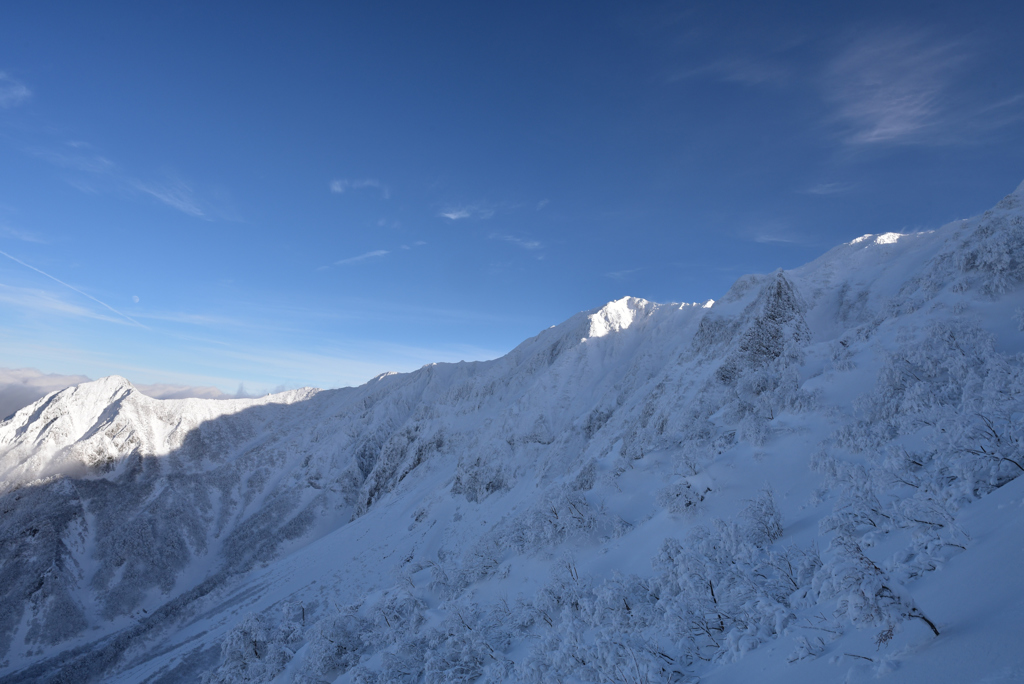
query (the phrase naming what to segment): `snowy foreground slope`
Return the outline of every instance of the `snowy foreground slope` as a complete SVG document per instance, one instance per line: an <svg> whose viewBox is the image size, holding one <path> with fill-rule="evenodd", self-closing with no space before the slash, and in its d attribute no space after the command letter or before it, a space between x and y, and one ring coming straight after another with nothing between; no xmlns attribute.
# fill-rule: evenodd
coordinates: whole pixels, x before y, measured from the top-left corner
<svg viewBox="0 0 1024 684"><path fill-rule="evenodd" d="M0 424L0 682L464 682L1024 682L1024 582L1024 380L1024 184L988 213L929 233L867 235L795 270L743 277L714 305L661 305L629 297L571 318L491 362L432 365L410 374L381 376L359 388L297 391L245 400L154 400L116 376L51 394Z"/></svg>

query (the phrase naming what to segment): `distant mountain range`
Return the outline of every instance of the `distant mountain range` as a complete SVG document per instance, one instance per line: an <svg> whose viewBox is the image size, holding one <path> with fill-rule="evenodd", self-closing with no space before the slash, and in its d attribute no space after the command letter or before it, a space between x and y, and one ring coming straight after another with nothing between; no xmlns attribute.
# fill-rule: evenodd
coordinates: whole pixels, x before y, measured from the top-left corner
<svg viewBox="0 0 1024 684"><path fill-rule="evenodd" d="M7 418L19 410L52 392L61 390L73 385L89 382L89 378L83 375L65 375L53 373L44 374L33 368L0 368L0 417ZM161 399L196 398L224 399L233 397L213 386L191 386L161 383L148 385L135 385L136 389L149 396ZM236 398L248 396L241 387Z"/></svg>

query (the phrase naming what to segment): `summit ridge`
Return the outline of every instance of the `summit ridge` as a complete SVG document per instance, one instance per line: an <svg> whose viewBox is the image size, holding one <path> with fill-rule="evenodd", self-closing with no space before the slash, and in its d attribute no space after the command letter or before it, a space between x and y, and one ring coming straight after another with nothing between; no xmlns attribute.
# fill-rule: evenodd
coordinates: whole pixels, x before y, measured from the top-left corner
<svg viewBox="0 0 1024 684"><path fill-rule="evenodd" d="M1024 190L1024 183L989 212L927 232L867 234L795 269L743 276L718 300L704 304L660 304L629 296L573 316L491 361L432 365L340 390L301 389L249 400L152 400L118 375L52 393L0 424L0 682L32 681L579 682L877 681L932 682L936 676L1007 681L1024 669L1014 638L1024 627L1024 597L1013 571L1024 559L1013 537L1024 528L1024 322ZM961 585L974 574L987 579L967 597ZM969 618L978 605L989 611L983 625ZM1002 654L985 666L980 652Z"/></svg>

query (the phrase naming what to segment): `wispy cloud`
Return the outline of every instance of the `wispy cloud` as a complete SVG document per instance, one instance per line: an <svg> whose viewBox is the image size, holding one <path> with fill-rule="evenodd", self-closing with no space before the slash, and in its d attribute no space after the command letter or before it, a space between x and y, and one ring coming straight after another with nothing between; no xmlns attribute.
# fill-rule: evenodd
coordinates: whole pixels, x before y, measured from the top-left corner
<svg viewBox="0 0 1024 684"><path fill-rule="evenodd" d="M46 240L34 233L14 228L7 225L0 224L0 235L25 242L41 244L45 244Z"/></svg>
<svg viewBox="0 0 1024 684"><path fill-rule="evenodd" d="M0 108L11 108L24 103L31 97L32 93L26 86L4 72L0 72Z"/></svg>
<svg viewBox="0 0 1024 684"><path fill-rule="evenodd" d="M849 183L834 182L830 183L821 183L799 191L804 194L818 195L820 196L840 194L848 192L854 188L854 185Z"/></svg>
<svg viewBox="0 0 1024 684"><path fill-rule="evenodd" d="M175 312L149 312L133 314L137 318L175 323L179 323L203 327L249 327L250 323L240 319L221 316Z"/></svg>
<svg viewBox="0 0 1024 684"><path fill-rule="evenodd" d="M780 63L766 58L727 57L709 62L705 64L678 72L669 77L670 82L699 78L709 78L749 86L769 85L773 86L784 85L791 79L791 70Z"/></svg>
<svg viewBox="0 0 1024 684"><path fill-rule="evenodd" d="M102 189L117 192L137 192L151 197L172 208L197 218L209 218L191 185L181 180L173 179L162 181L144 180L124 170L108 158L96 152L90 144L79 141L72 141L65 144L66 149L30 149L30 153L58 167L87 175L67 179L72 186L84 192L95 193Z"/></svg>
<svg viewBox="0 0 1024 684"><path fill-rule="evenodd" d="M495 213L495 207L482 203L474 203L476 204L453 205L446 208L439 213L439 216L452 220L471 219L490 219Z"/></svg>
<svg viewBox="0 0 1024 684"><path fill-rule="evenodd" d="M631 274L644 270L643 266L637 268L620 270L604 273L605 277L611 278L615 280L624 280Z"/></svg>
<svg viewBox="0 0 1024 684"><path fill-rule="evenodd" d="M70 152L60 149L35 149L29 150L33 155L61 168L93 174L106 174L111 175L117 172L115 163L101 155L88 151L89 148L81 143L68 143L75 151Z"/></svg>
<svg viewBox="0 0 1024 684"><path fill-rule="evenodd" d="M334 265L345 265L352 264L378 257L382 257L390 253L388 250L375 250L357 256L344 259L334 262Z"/></svg>
<svg viewBox="0 0 1024 684"><path fill-rule="evenodd" d="M329 187L331 193L338 194L343 194L350 190L374 189L378 191L383 199L390 199L390 189L385 185L376 179L359 179L355 180L343 179L335 179L330 182Z"/></svg>
<svg viewBox="0 0 1024 684"><path fill-rule="evenodd" d="M979 114L1001 113L1012 112L1008 115L1014 120L1019 120L1020 116L1020 107L1024 102L1024 93L1019 93L1014 95L986 105L979 109Z"/></svg>
<svg viewBox="0 0 1024 684"><path fill-rule="evenodd" d="M43 312L79 318L89 318L119 324L128 324L122 319L106 315L84 307L65 301L52 293L45 290L30 288L24 288L0 284L0 302L39 313Z"/></svg>
<svg viewBox="0 0 1024 684"><path fill-rule="evenodd" d="M433 348L427 348L396 344L378 339L315 352L300 352L266 348L234 347L229 350L211 349L210 353L224 359L221 365L231 367L230 358L241 371L257 367L267 369L279 377L302 378L313 378L315 386L324 387L351 386L363 383L384 372L410 372L428 363L470 361L497 358L506 352L467 345Z"/></svg>
<svg viewBox="0 0 1024 684"><path fill-rule="evenodd" d="M179 333L174 327L160 326L157 330L172 341L164 358L173 359L178 353L203 360L206 366L218 368L219 377L173 372L167 367L151 367L118 349L91 350L60 346L63 341L45 333L31 340L11 336L0 325L0 345L7 356L25 365L81 371L94 377L116 373L137 381L217 386L231 392L244 379L245 386L269 389L284 382L290 387L309 385L324 387L359 384L382 372L414 370L425 363L494 358L507 351L461 346L422 348L399 345L383 339L370 340L334 334L325 339L322 326L344 321L354 324L371 321L432 326L444 321L507 325L513 322L528 326L536 324L534 320L491 309L467 310L424 307L409 303L342 296L338 307L329 307L263 303L233 312L245 316L243 323L275 334L228 335L214 323L208 337ZM322 341L304 352L273 342L284 326L291 337ZM11 293L0 284L0 300L5 293L22 298L23 292ZM82 310L80 315L99 317L98 313ZM252 321L243 313L247 309L252 313Z"/></svg>
<svg viewBox="0 0 1024 684"><path fill-rule="evenodd" d="M804 242L804 238L797 233L790 225L783 221L773 220L754 224L741 231L742 235L748 239L761 244L781 243L786 244L796 244Z"/></svg>
<svg viewBox="0 0 1024 684"><path fill-rule="evenodd" d="M950 103L948 91L966 58L959 43L937 41L922 33L899 33L890 31L878 33L853 43L834 60L828 69L825 82L826 97L836 108L836 116L848 128L847 143L863 145L867 144L920 142L941 129L947 121Z"/></svg>
<svg viewBox="0 0 1024 684"><path fill-rule="evenodd" d="M120 317L139 327L148 328L146 326L95 297L35 267L30 265L3 251L0 251L1 255L31 270L36 272L57 283L100 305Z"/></svg>
<svg viewBox="0 0 1024 684"><path fill-rule="evenodd" d="M758 243L765 244L776 243L793 244L800 241L795 238L787 235L768 233L754 234L753 240Z"/></svg>
<svg viewBox="0 0 1024 684"><path fill-rule="evenodd" d="M510 243L527 250L540 250L543 246L539 241L520 238L512 235L492 233L489 237L491 239L498 240Z"/></svg>
<svg viewBox="0 0 1024 684"><path fill-rule="evenodd" d="M154 197L163 203L186 214L201 218L206 216L205 212L200 208L196 200L191 186L181 181L166 183L147 183L135 180L134 187L139 191Z"/></svg>

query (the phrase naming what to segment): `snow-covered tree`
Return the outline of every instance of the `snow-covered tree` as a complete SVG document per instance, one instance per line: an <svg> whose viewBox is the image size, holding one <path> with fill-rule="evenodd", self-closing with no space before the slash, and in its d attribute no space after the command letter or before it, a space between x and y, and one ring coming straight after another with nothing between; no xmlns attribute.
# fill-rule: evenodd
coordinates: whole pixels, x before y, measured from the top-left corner
<svg viewBox="0 0 1024 684"><path fill-rule="evenodd" d="M749 538L752 544L757 547L766 547L782 538L783 534L782 517L776 505L772 488L766 484L741 512L741 517L745 520Z"/></svg>
<svg viewBox="0 0 1024 684"><path fill-rule="evenodd" d="M939 632L936 626L917 606L910 594L865 554L857 541L847 534L839 533L833 540L831 549L835 554L833 560L822 568L817 580L822 595L835 597L837 601L837 612L847 617L857 627L879 627L885 632L897 628L904 620L912 618L920 620L926 624L937 637Z"/></svg>
<svg viewBox="0 0 1024 684"><path fill-rule="evenodd" d="M353 611L344 613L337 611L321 618L305 634L307 641L302 671L305 677L312 679L322 677L329 674L345 672L359 663L360 658L367 648L362 636L370 630L370 623Z"/></svg>
<svg viewBox="0 0 1024 684"><path fill-rule="evenodd" d="M282 671L294 653L284 641L285 635L260 613L251 613L228 632L222 643L221 663L217 670L203 676L203 684L229 684L235 682L268 682Z"/></svg>

